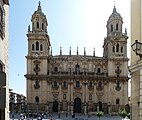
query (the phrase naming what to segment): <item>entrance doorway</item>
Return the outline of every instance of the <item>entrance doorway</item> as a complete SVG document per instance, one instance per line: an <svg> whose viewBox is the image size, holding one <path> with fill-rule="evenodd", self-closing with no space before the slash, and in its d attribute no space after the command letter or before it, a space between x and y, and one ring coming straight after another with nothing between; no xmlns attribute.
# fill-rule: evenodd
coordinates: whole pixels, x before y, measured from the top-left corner
<svg viewBox="0 0 142 120"><path fill-rule="evenodd" d="M99 111L102 111L102 102L99 101L98 103L99 109Z"/></svg>
<svg viewBox="0 0 142 120"><path fill-rule="evenodd" d="M58 112L58 102L57 101L53 101L53 112Z"/></svg>
<svg viewBox="0 0 142 120"><path fill-rule="evenodd" d="M74 113L81 113L81 99L79 98L75 98L74 101Z"/></svg>

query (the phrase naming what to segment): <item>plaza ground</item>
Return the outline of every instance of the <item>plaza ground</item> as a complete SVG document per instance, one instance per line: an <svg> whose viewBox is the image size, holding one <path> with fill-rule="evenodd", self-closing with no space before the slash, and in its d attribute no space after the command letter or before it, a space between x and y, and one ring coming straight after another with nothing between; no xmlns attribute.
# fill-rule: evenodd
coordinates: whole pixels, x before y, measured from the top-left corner
<svg viewBox="0 0 142 120"><path fill-rule="evenodd" d="M95 115L91 115L89 118L88 115L80 114L75 114L75 116L73 119L71 115L68 115L67 118L65 114L61 114L60 117L60 119L57 113L52 113L51 116L52 116L52 120L98 120L100 119ZM116 116L104 115L100 120L122 120L122 117L118 116ZM16 114L15 113L14 118L15 119L11 118L11 114L10 116L10 120L20 120L20 114ZM41 120L50 120L51 117L48 115L46 117ZM30 117L25 120L37 120L37 118L34 118L34 119ZM128 120L130 119L126 119L124 120Z"/></svg>

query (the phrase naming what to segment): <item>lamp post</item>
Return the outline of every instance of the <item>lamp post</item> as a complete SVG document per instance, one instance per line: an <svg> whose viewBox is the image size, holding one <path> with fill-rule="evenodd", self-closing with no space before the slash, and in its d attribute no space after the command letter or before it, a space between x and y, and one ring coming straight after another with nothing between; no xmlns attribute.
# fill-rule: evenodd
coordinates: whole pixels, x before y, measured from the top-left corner
<svg viewBox="0 0 142 120"><path fill-rule="evenodd" d="M132 50L137 54L135 55L139 55L140 59L142 59L142 43L138 42L138 40L135 40L135 44L134 42L131 46Z"/></svg>

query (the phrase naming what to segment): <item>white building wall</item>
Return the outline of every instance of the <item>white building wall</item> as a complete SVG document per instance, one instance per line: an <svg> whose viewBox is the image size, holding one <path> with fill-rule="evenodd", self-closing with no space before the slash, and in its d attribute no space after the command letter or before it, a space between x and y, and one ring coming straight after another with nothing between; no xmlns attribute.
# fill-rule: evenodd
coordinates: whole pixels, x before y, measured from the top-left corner
<svg viewBox="0 0 142 120"><path fill-rule="evenodd" d="M142 4L141 0L131 0L131 44L132 44L137 40L142 43L142 18L141 20L142 14ZM140 116L142 116L142 114L141 109L142 109L138 103L141 103L142 102L140 98L141 93L142 94L140 90L140 70L136 70L136 72L135 70L131 76L131 95L132 93L131 97L132 111L132 120L141 120ZM139 60L140 60L139 56L135 54L136 53L132 51L132 48L131 51L131 66L134 65L136 65Z"/></svg>
<svg viewBox="0 0 142 120"><path fill-rule="evenodd" d="M1 39L0 37L0 60L4 63L5 67L6 79L6 104L5 115L5 119L8 120L9 120L9 89L8 74L8 41L9 37L8 39L9 33L9 7L8 5L4 5L5 15L5 34L4 39Z"/></svg>

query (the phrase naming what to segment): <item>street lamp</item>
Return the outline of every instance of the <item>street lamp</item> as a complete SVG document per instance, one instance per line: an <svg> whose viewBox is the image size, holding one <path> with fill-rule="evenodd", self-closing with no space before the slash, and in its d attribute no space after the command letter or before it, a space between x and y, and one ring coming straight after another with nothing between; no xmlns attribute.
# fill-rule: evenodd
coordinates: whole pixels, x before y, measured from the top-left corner
<svg viewBox="0 0 142 120"><path fill-rule="evenodd" d="M142 58L142 43L138 42L138 40L136 40L134 41L136 42L131 45L132 49L136 54L137 56L138 54L141 60Z"/></svg>

